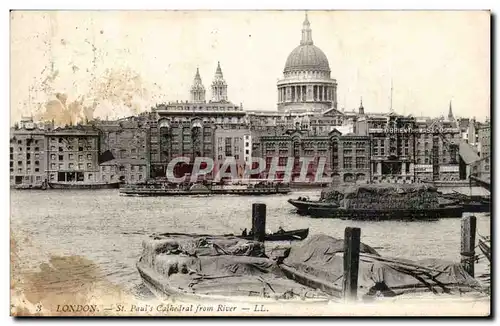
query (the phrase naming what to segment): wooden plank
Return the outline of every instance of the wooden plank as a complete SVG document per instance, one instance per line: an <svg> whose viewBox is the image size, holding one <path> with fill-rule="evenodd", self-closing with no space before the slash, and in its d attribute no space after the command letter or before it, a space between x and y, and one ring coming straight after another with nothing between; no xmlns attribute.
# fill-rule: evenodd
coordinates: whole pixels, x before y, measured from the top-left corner
<svg viewBox="0 0 500 326"><path fill-rule="evenodd" d="M461 264L468 274L474 277L474 267L475 245L476 223L476 216L467 216L462 218L461 229Z"/></svg>
<svg viewBox="0 0 500 326"><path fill-rule="evenodd" d="M357 298L358 274L359 270L360 238L361 229L359 228L354 228L348 227L345 229L344 244L344 260L343 289L343 299L349 301L358 299Z"/></svg>
<svg viewBox="0 0 500 326"><path fill-rule="evenodd" d="M265 242L266 222L266 204L260 203L252 203L252 225L253 239L260 242Z"/></svg>

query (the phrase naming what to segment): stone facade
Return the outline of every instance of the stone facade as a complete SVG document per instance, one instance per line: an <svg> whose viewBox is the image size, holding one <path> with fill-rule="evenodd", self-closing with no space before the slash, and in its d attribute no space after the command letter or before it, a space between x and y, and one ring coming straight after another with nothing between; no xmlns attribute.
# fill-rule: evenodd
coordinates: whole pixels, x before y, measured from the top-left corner
<svg viewBox="0 0 500 326"><path fill-rule="evenodd" d="M47 173L49 182L98 182L100 169L98 159L100 151L99 131L92 127L82 127L59 128L46 132L47 152Z"/></svg>
<svg viewBox="0 0 500 326"><path fill-rule="evenodd" d="M46 131L51 129L52 125L38 125L29 119L24 119L18 127L11 130L10 143L10 185L31 186L40 186L47 179L46 166L46 139L45 135Z"/></svg>
<svg viewBox="0 0 500 326"><path fill-rule="evenodd" d="M470 174L484 180L491 180L491 162L490 157L484 157L472 163L470 167Z"/></svg>
<svg viewBox="0 0 500 326"><path fill-rule="evenodd" d="M131 184L143 182L147 179L148 169L146 160L136 159L114 159L100 164L100 170L101 182L125 182Z"/></svg>
<svg viewBox="0 0 500 326"><path fill-rule="evenodd" d="M330 77L330 69L327 57L320 48L314 45L309 21L306 15L303 25L301 43L288 56L283 73L283 79L279 80L277 84L278 92L278 110L285 112L304 112L311 111L320 112L337 107L337 84L336 80Z"/></svg>
<svg viewBox="0 0 500 326"><path fill-rule="evenodd" d="M413 183L415 179L414 174L415 159L414 154L415 134L411 132L414 128L414 119L410 117L406 117L392 113L385 116L378 115L368 116L364 122L366 125L362 129L367 132L370 140L370 165L372 182L377 183Z"/></svg>
<svg viewBox="0 0 500 326"><path fill-rule="evenodd" d="M415 179L417 182L422 181L456 181L460 179L459 168L459 153L460 131L455 121L440 119L417 119L415 125L416 125L415 134Z"/></svg>
<svg viewBox="0 0 500 326"><path fill-rule="evenodd" d="M101 131L100 136L100 148L101 152L109 150L113 155L113 159L134 159L147 160L149 153L149 134L150 128L148 119L128 118L100 124L96 127Z"/></svg>
<svg viewBox="0 0 500 326"><path fill-rule="evenodd" d="M331 163L332 167L332 179L333 183L369 183L371 179L370 162L370 144L369 137L365 136L351 135L342 136L334 133L331 140L332 144L332 149L331 153L332 157Z"/></svg>
<svg viewBox="0 0 500 326"><path fill-rule="evenodd" d="M331 177L334 182L341 183L369 182L369 140L367 136L343 135L336 129L324 135L316 135L305 129L296 128L277 135L261 135L258 142L253 143L259 147L254 150L254 155L264 158L266 163L266 172L262 173L260 177L265 178L269 176L270 168L273 160L278 160L278 165L281 169L285 168L289 158L293 158L292 181L297 180L300 175L302 167L301 157L308 159L309 163L306 169L306 181L311 182L318 181L322 178ZM284 177L284 172L277 172L276 176L279 180ZM320 168L323 168L322 175L315 176L321 172Z"/></svg>
<svg viewBox="0 0 500 326"><path fill-rule="evenodd" d="M481 158L490 157L491 153L491 130L490 123L488 122L483 124L482 124L477 128L478 138L478 151L480 155Z"/></svg>
<svg viewBox="0 0 500 326"><path fill-rule="evenodd" d="M214 173L217 173L228 157L234 159L237 165L238 173L241 177L244 170L246 162L250 162L249 159L251 156L251 135L248 128L234 129L225 128L221 126L215 129L215 166Z"/></svg>

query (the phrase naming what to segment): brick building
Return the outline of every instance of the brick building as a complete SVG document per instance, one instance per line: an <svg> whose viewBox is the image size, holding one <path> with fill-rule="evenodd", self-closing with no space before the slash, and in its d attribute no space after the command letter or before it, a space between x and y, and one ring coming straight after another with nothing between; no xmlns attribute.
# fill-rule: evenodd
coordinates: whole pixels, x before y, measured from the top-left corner
<svg viewBox="0 0 500 326"><path fill-rule="evenodd" d="M364 134L369 137L370 149L370 160L371 180L375 183L410 183L414 182L414 169L415 165L414 150L414 143L415 136L412 130L414 130L414 118L391 113L387 115L368 115L361 121L357 125L359 129L357 134Z"/></svg>
<svg viewBox="0 0 500 326"><path fill-rule="evenodd" d="M332 149L331 153L332 157L331 161L332 179L332 183L369 183L371 179L370 162L370 142L369 137L365 136L351 134L343 135L337 132L332 132L331 143Z"/></svg>
<svg viewBox="0 0 500 326"><path fill-rule="evenodd" d="M461 140L460 130L457 125L456 121L452 120L423 118L418 118L415 123L416 127L415 132L415 179L417 182L422 181L456 181L460 179L459 168L459 144Z"/></svg>
<svg viewBox="0 0 500 326"><path fill-rule="evenodd" d="M293 158L292 181L299 177L302 169L302 164L300 157L308 158L310 162L306 170L306 181L313 182L321 177L331 177L335 183L342 183L369 182L370 178L369 159L369 137L350 134L344 135L336 129L324 135L316 135L308 129L295 128L278 135L261 135L257 144L259 148L254 151L254 155L258 153L260 157L264 158L266 163L266 172L262 173L261 178L267 178L273 160L278 160L278 166L284 169L289 157ZM284 177L284 172L278 172L275 176L279 179ZM323 171L321 176L315 177L320 172L322 167ZM321 166L321 157L325 165Z"/></svg>
<svg viewBox="0 0 500 326"><path fill-rule="evenodd" d="M157 105L153 110L154 117L150 125L150 153L151 177L162 177L166 175L166 167L173 158L182 156L190 158L192 163L198 157L205 157L216 158L216 139L215 135L217 128L222 127L232 130L238 130L244 128L248 125L246 115L241 105L235 105L227 100L227 85L223 77L219 63L212 84L212 100L207 103L204 97L204 90L198 70L195 79L194 84L191 90L191 101L179 102ZM189 167L178 173L189 173Z"/></svg>

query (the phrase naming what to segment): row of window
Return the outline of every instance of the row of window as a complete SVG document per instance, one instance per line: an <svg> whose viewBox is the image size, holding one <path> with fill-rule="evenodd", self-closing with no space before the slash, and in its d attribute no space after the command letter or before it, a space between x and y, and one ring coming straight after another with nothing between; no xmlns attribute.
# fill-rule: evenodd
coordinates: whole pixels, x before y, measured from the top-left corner
<svg viewBox="0 0 500 326"><path fill-rule="evenodd" d="M353 166L353 161L352 157L344 157L343 164L343 168L346 169L352 169L353 167L357 169L363 169L367 168L366 159L365 157L357 157L355 160L355 166Z"/></svg>
<svg viewBox="0 0 500 326"><path fill-rule="evenodd" d="M34 146L33 151L38 152L40 151L40 148L39 147L35 147ZM29 152L32 150L30 146L28 146L27 148L26 146L26 151ZM14 148L12 147L10 147L10 153L13 153L14 152ZM18 152L23 152L23 148L21 147L19 147L18 150Z"/></svg>
<svg viewBox="0 0 500 326"><path fill-rule="evenodd" d="M133 172L137 171L138 172L143 172L145 168L145 166L143 165L131 165L130 167L130 171ZM116 166L107 165L103 165L102 167L101 165L101 171L106 172L116 171ZM125 171L126 169L124 165L122 165L119 167L119 171Z"/></svg>
<svg viewBox="0 0 500 326"><path fill-rule="evenodd" d="M23 166L24 161L19 160L18 162L17 160L17 165L19 166ZM36 160L35 159L34 164L35 166L39 166L40 165L40 161ZM31 160L27 160L26 163L27 166L30 166L31 164ZM10 167L13 167L13 163L14 163L11 159L10 163Z"/></svg>
<svg viewBox="0 0 500 326"><path fill-rule="evenodd" d="M118 181L120 178L120 176L116 175L110 175L108 178L108 175L102 175L101 177L102 181ZM133 174L129 176L129 180L132 181L140 181L144 180L143 175L141 174L137 175L137 179L136 176Z"/></svg>
<svg viewBox="0 0 500 326"><path fill-rule="evenodd" d="M343 161L343 169L350 169L354 168L359 169L364 169L368 168L367 161L366 157L356 157L354 161L352 157L345 157ZM289 157L279 157L278 162L278 166L285 166L288 162ZM269 167L272 163L274 157L266 157L266 165ZM315 162L309 163L313 165L317 165L321 157L316 155ZM301 165L300 161L295 161L295 168ZM339 164L332 164L333 167L337 167Z"/></svg>
<svg viewBox="0 0 500 326"><path fill-rule="evenodd" d="M26 144L28 145L32 143L37 144L39 144L39 140L33 139L26 139ZM21 145L25 142L21 139L19 140L17 140L17 144ZM13 140L10 141L13 142Z"/></svg>
<svg viewBox="0 0 500 326"><path fill-rule="evenodd" d="M72 163L64 164L66 163L61 163L55 164L57 163L51 163L50 165L50 169L53 170L64 170L66 165L67 167L67 169L72 170L84 170L84 169L86 165L87 170L91 170L94 168L93 167L92 163L88 163L85 165L84 163L80 163L76 164L71 162Z"/></svg>
<svg viewBox="0 0 500 326"><path fill-rule="evenodd" d="M24 158L23 154L22 153L18 153L17 155L17 159L19 160L23 160ZM40 153L35 153L34 156L35 159L40 159ZM26 159L29 160L31 159L31 153L27 153L26 155ZM14 154L11 153L10 156L10 160L14 160Z"/></svg>
<svg viewBox="0 0 500 326"><path fill-rule="evenodd" d="M88 144L94 144L94 138L84 137L61 137L55 138L57 137L51 137L50 140L51 143L57 143L61 144L66 143L72 143L74 142Z"/></svg>
<svg viewBox="0 0 500 326"><path fill-rule="evenodd" d="M346 148L352 148L353 146L353 145L358 149L364 148L366 146L366 142L357 142L345 141L347 142L343 142L343 147Z"/></svg>
<svg viewBox="0 0 500 326"><path fill-rule="evenodd" d="M24 169L22 168L17 168L17 172L19 173L23 173ZM26 171L27 174L30 174L32 170L30 169L32 168L27 168ZM35 169L34 167L34 172L40 172L40 168L36 167ZM14 171L14 169L11 165L10 170L11 173L15 172Z"/></svg>
<svg viewBox="0 0 500 326"><path fill-rule="evenodd" d="M93 150L92 146L88 146L82 147L84 146L79 146L77 150L80 152L84 151L89 151ZM58 147L58 149L56 149L56 146L51 146L50 149L50 151L54 151L58 150L59 152L63 152L64 150L64 148L62 147ZM75 147L71 146L67 146L66 149L68 151L76 151Z"/></svg>
<svg viewBox="0 0 500 326"><path fill-rule="evenodd" d="M53 161L57 160L60 161L64 161L65 157L65 155L63 154L55 155L57 154L52 154L51 153L50 158ZM71 153L70 153L66 155L66 156L68 160L73 160L75 159L75 155ZM83 161L84 157L84 155L78 155L78 161L81 162ZM92 160L92 154L87 154L87 160Z"/></svg>

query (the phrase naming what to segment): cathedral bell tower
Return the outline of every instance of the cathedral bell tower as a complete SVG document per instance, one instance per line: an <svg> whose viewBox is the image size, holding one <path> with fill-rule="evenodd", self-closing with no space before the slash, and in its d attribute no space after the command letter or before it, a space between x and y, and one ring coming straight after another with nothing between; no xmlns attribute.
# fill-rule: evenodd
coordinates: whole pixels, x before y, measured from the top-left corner
<svg viewBox="0 0 500 326"><path fill-rule="evenodd" d="M228 101L227 96L227 85L223 77L223 74L220 66L220 62L218 62L218 65L215 74L214 79L211 86L212 90L212 102L226 102Z"/></svg>
<svg viewBox="0 0 500 326"><path fill-rule="evenodd" d="M190 91L191 95L191 102L194 103L204 103L205 101L205 89L202 83L202 81L199 73L199 69L197 67L197 69L193 84Z"/></svg>

